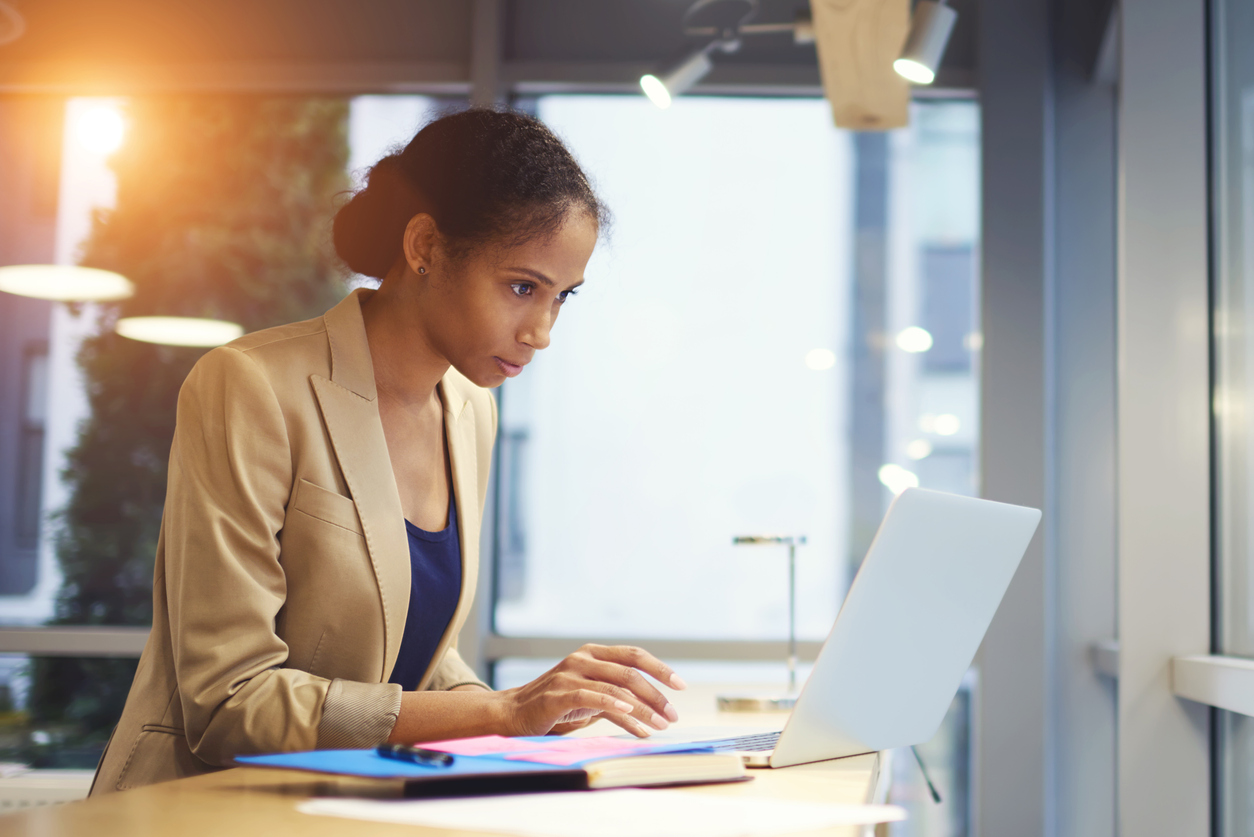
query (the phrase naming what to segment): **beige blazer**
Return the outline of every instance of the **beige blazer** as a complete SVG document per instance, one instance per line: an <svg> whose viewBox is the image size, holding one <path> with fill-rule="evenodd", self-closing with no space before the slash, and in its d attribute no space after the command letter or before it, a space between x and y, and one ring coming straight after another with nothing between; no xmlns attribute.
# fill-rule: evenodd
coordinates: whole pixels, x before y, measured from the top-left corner
<svg viewBox="0 0 1254 837"><path fill-rule="evenodd" d="M97 770L92 794L111 792L221 769L239 754L378 745L390 734L400 709L401 686L388 683L406 622L410 585L410 558L402 508L380 419L372 364L359 303L370 291L358 290L320 318L253 333L204 355L181 388L155 571L153 625L120 721ZM463 588L454 616L418 688L443 689L480 681L456 653L456 638L472 602L477 576L479 533L498 414L491 395L451 369L440 384L461 536Z"/></svg>

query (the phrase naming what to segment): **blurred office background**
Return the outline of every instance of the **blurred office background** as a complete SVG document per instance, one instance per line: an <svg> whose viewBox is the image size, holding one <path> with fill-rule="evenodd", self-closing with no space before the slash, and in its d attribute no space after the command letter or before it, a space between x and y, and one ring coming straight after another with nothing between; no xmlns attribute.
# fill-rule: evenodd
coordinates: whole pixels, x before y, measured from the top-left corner
<svg viewBox="0 0 1254 837"><path fill-rule="evenodd" d="M893 835L1254 833L1250 617L1245 315L1254 231L1254 14L1238 0L1202 4L953 0L960 18L934 85L914 89L907 126L881 132L835 127L812 46L786 32L749 39L665 111L641 96L635 80L683 47L686 0L503 0L337 3L96 4L12 2L23 31L0 29L0 264L79 264L122 272L137 288L127 301L63 304L0 292L0 760L49 769L91 769L121 709L150 617L151 571L177 385L204 349L136 342L114 332L118 317L161 314L227 319L248 331L319 314L364 279L344 273L328 249L330 216L368 166L437 115L472 104L506 104L537 115L565 139L616 216L546 353L497 392L502 418L482 551L490 565L460 651L497 687L519 684L586 640L645 644L692 680L783 688L788 594L785 549L731 546L734 534L805 534L798 556L798 623L803 661L813 661L888 502L910 484L1043 507L1047 519L937 737L919 748L944 798L934 803L911 755L895 759L891 798L911 812ZM805 0L762 0L755 21L789 22L808 11Z"/></svg>

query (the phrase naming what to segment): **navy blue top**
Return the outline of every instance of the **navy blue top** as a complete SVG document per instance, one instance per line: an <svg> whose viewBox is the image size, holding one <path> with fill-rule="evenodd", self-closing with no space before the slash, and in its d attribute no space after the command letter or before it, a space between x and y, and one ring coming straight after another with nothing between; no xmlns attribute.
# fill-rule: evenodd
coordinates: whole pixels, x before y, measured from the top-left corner
<svg viewBox="0 0 1254 837"><path fill-rule="evenodd" d="M455 499L450 491L448 525L441 532L427 532L406 520L411 564L411 587L407 617L396 663L389 682L400 684L404 690L414 690L432 661L437 647L453 616L460 597L462 578L460 539L457 526Z"/></svg>

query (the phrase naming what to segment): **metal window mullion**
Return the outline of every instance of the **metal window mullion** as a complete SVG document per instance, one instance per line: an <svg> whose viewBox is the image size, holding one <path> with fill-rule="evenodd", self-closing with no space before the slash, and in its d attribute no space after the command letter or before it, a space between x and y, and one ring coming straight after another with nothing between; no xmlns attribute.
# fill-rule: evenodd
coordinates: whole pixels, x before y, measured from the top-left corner
<svg viewBox="0 0 1254 837"><path fill-rule="evenodd" d="M112 627L78 626L72 627L0 628L0 654L27 654L40 657L116 657L127 658L140 656L150 632L147 627Z"/></svg>

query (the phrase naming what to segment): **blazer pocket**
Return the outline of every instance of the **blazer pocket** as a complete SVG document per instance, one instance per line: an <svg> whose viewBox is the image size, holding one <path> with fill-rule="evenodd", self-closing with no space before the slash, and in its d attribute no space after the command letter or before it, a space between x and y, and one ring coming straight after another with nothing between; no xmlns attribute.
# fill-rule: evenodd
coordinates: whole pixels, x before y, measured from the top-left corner
<svg viewBox="0 0 1254 837"><path fill-rule="evenodd" d="M359 535L364 534L355 503L351 498L343 496L301 478L298 482L295 498L291 504L292 509L327 523L346 529Z"/></svg>
<svg viewBox="0 0 1254 837"><path fill-rule="evenodd" d="M190 750L184 730L157 724L148 724L143 726L119 775L115 786L118 791L146 786L159 782L199 775L214 771L214 767L196 757Z"/></svg>

